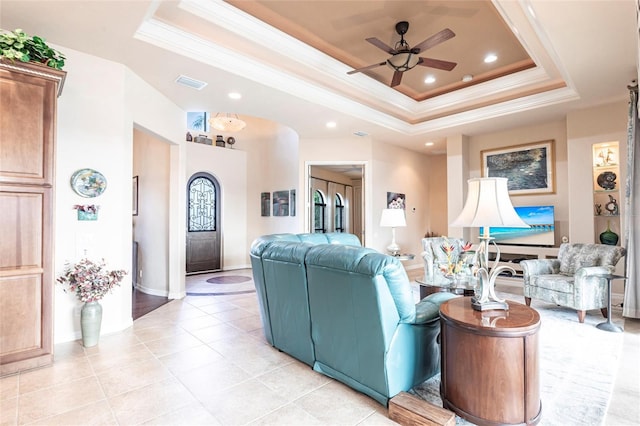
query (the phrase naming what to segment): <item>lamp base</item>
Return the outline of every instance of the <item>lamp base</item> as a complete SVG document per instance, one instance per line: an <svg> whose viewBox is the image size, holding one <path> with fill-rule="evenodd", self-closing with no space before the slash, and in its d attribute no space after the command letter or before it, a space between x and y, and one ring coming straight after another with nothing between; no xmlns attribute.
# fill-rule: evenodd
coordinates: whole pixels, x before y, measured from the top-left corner
<svg viewBox="0 0 640 426"><path fill-rule="evenodd" d="M480 303L476 297L471 297L471 304L473 309L478 311L497 310L509 310L509 307L506 301L497 301L489 300L485 302Z"/></svg>
<svg viewBox="0 0 640 426"><path fill-rule="evenodd" d="M400 254L400 248L398 244L392 243L386 248L390 255L392 256L396 256Z"/></svg>

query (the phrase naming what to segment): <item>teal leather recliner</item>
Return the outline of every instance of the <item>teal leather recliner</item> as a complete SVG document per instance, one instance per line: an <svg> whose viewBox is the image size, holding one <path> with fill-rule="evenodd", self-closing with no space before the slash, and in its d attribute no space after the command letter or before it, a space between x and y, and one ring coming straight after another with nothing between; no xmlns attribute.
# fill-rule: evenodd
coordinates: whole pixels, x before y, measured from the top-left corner
<svg viewBox="0 0 640 426"><path fill-rule="evenodd" d="M259 301L260 313L266 340L273 346L312 366L314 361L313 346L311 338L306 276L304 261L306 251L315 244L346 244L360 246L360 242L356 235L341 233L311 233L297 234L288 233L261 236L252 243L250 255L255 286Z"/></svg>
<svg viewBox="0 0 640 426"><path fill-rule="evenodd" d="M403 266L398 259L367 248L344 244L314 244L302 241L299 236L265 236L255 242L252 249L252 256L261 263L261 270L253 270L257 288L262 285L265 298L259 297L259 301L267 306L261 310L268 312L273 346L312 366L317 371L334 378L386 405L391 398L400 392L408 390L439 372L440 364L440 351L436 340L440 331L439 308L441 303L456 296L449 293L435 293L415 304L410 283ZM261 273L263 282L257 283Z"/></svg>

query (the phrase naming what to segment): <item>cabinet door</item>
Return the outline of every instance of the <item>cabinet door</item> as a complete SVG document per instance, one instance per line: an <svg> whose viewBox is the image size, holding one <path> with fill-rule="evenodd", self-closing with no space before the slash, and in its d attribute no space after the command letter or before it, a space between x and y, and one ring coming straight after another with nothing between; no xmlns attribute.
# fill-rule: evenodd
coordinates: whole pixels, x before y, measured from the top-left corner
<svg viewBox="0 0 640 426"><path fill-rule="evenodd" d="M24 183L38 185L51 185L53 181L53 150L56 94L54 82L45 80L31 76L0 70L0 103L2 110L0 117L0 182Z"/></svg>
<svg viewBox="0 0 640 426"><path fill-rule="evenodd" d="M0 185L0 251L0 374L6 374L50 363L52 359L52 302L53 282L51 258L51 188L5 185Z"/></svg>

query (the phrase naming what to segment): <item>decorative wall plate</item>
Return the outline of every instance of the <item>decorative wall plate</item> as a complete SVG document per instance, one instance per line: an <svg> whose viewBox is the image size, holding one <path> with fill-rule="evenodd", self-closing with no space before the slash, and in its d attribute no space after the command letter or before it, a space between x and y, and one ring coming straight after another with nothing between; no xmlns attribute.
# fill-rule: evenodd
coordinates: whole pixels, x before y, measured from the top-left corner
<svg viewBox="0 0 640 426"><path fill-rule="evenodd" d="M87 168L78 170L72 175L70 183L73 190L80 196L88 198L93 198L99 196L106 190L107 182L105 177L99 172L92 169Z"/></svg>

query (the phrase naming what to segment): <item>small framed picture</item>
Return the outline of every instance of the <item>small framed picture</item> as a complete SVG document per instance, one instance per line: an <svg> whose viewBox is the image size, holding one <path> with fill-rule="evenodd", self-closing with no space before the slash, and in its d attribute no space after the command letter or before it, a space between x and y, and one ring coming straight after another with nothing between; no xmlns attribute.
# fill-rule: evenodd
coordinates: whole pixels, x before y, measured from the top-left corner
<svg viewBox="0 0 640 426"><path fill-rule="evenodd" d="M277 191L273 192L273 216L289 216L289 190L283 191Z"/></svg>
<svg viewBox="0 0 640 426"><path fill-rule="evenodd" d="M261 195L261 216L266 217L266 216L270 216L271 206L271 201L270 192L262 192Z"/></svg>
<svg viewBox="0 0 640 426"><path fill-rule="evenodd" d="M138 213L138 176L134 176L133 178L132 185L132 215L137 217Z"/></svg>

